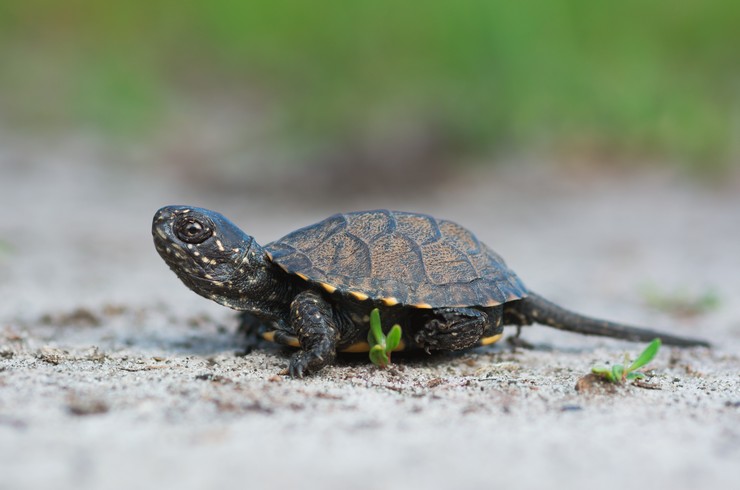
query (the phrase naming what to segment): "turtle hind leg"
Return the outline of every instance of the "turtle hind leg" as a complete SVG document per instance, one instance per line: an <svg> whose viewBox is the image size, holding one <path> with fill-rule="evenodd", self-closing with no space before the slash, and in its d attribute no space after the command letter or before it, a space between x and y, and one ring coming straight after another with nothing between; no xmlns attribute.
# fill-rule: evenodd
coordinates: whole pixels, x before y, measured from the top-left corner
<svg viewBox="0 0 740 490"><path fill-rule="evenodd" d="M587 335L604 336L638 342L649 341L659 337L664 344L684 347L699 346L711 346L704 340L676 336L650 329L630 326L614 322L596 319L575 313L561 307L531 292L527 298L505 304L504 313L504 324L522 326L537 323L563 330Z"/></svg>
<svg viewBox="0 0 740 490"><path fill-rule="evenodd" d="M339 332L334 321L332 308L320 295L312 291L304 291L296 296L291 305L291 324L300 344L301 350L291 357L288 370L291 377L301 377L308 372L315 372L333 362L336 355L336 347L339 337Z"/></svg>
<svg viewBox="0 0 740 490"><path fill-rule="evenodd" d="M415 334L414 339L418 346L429 352L433 350L458 350L474 346L483 337L489 322L488 314L472 308L438 308L432 310L432 314Z"/></svg>
<svg viewBox="0 0 740 490"><path fill-rule="evenodd" d="M244 349L240 352L246 355L253 351L263 340L262 333L267 329L263 321L254 315L248 312L240 312L238 316L239 320L239 325L236 332L244 337Z"/></svg>

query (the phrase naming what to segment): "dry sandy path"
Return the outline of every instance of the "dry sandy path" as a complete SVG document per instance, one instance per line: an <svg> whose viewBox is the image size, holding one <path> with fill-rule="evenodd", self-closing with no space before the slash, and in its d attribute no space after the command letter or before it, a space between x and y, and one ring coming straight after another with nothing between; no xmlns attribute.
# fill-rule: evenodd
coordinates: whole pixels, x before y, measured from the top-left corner
<svg viewBox="0 0 740 490"><path fill-rule="evenodd" d="M105 168L85 147L42 152L5 147L0 153L0 202L4 211L0 232L0 489L235 488L510 488L673 488L737 488L740 469L740 192L699 187L666 175L556 175L541 167L512 165L497 172L480 170L425 196L386 198L362 197L337 204L311 204L219 195L185 185L162 172ZM652 365L654 390L630 387L615 395L580 395L573 386L595 361L619 360L625 350L636 354L638 346L618 341L586 338L534 326L523 333L536 349L512 351L505 345L455 355L401 359L394 370L378 371L360 359L346 359L310 378L296 381L275 375L286 365L286 353L269 347L244 357L235 355L240 346L232 313L188 292L166 268L152 248L148 223L159 205L185 203L220 209L264 243L337 210L384 206L424 211L463 222L503 256L531 288L573 309L619 320L661 326L715 341L715 349L664 349ZM691 318L653 310L644 303L646 286L669 296L680 290L693 297L713 289L720 300L718 308Z"/></svg>

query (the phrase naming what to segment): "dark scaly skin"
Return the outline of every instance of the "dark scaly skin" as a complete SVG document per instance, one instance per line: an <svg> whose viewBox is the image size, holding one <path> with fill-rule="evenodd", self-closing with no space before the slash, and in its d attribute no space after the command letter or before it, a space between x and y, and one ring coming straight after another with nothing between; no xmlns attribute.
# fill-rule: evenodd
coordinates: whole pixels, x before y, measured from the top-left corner
<svg viewBox="0 0 740 490"><path fill-rule="evenodd" d="M659 336L663 344L683 347L700 346L709 347L709 343L702 340L676 336L643 328L629 326L609 321L595 319L569 311L531 292L528 297L504 306L504 323L523 326L536 323L567 331L577 332L585 335L602 336L638 342L650 341Z"/></svg>
<svg viewBox="0 0 740 490"><path fill-rule="evenodd" d="M316 371L322 367L333 362L336 355L336 348L340 337L331 306L320 294L314 291L308 290L297 294L290 307L291 320L302 349L293 355L289 368L289 374L293 377L302 377L304 372Z"/></svg>
<svg viewBox="0 0 740 490"><path fill-rule="evenodd" d="M707 342L590 318L566 310L530 292L500 258L460 225L423 215L383 211L339 215L270 244L269 252L219 213L180 205L161 208L154 217L152 231L156 249L174 272L194 292L244 313L244 327L254 335L271 332L275 342L293 346L296 338L301 349L290 359L289 374L297 378L332 363L337 352L367 339L369 311L378 307L384 327L401 324L406 348L430 351L465 349L502 332L504 324L521 326L540 323L572 332L641 341L660 337L665 344L683 346L708 346ZM370 272L357 273L372 259L386 263L387 277ZM313 255L305 240L312 240L324 249ZM411 270L419 282L398 279ZM274 260L270 253L282 254L288 265ZM367 289L344 288L347 282ZM369 230L376 235L364 237L357 235ZM349 260L347 269L333 267ZM346 243L358 245L349 253ZM363 257L363 244L370 247ZM406 254L401 261L394 253Z"/></svg>

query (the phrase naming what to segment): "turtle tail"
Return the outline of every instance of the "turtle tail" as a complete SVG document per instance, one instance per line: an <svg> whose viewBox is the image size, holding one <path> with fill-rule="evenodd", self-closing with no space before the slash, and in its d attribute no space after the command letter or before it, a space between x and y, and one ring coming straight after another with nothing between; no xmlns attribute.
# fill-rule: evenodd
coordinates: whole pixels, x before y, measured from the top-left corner
<svg viewBox="0 0 740 490"><path fill-rule="evenodd" d="M505 324L526 325L536 323L567 331L588 335L603 336L632 341L650 341L656 338L660 338L663 344L684 347L701 346L710 347L709 343L703 340L676 336L645 328L640 328L603 320L592 318L569 311L535 294L530 292L528 296L518 301L507 303L504 312L504 320Z"/></svg>

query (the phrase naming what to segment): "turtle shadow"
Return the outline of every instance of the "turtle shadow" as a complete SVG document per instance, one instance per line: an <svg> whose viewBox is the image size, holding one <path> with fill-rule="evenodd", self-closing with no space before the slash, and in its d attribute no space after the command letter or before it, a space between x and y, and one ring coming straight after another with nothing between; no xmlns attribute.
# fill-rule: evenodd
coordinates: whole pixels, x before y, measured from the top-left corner
<svg viewBox="0 0 740 490"><path fill-rule="evenodd" d="M128 344L140 348L156 348L174 354L200 356L205 357L222 354L232 354L237 355L245 350L246 339L236 333L191 333L178 338L152 336L133 340Z"/></svg>

